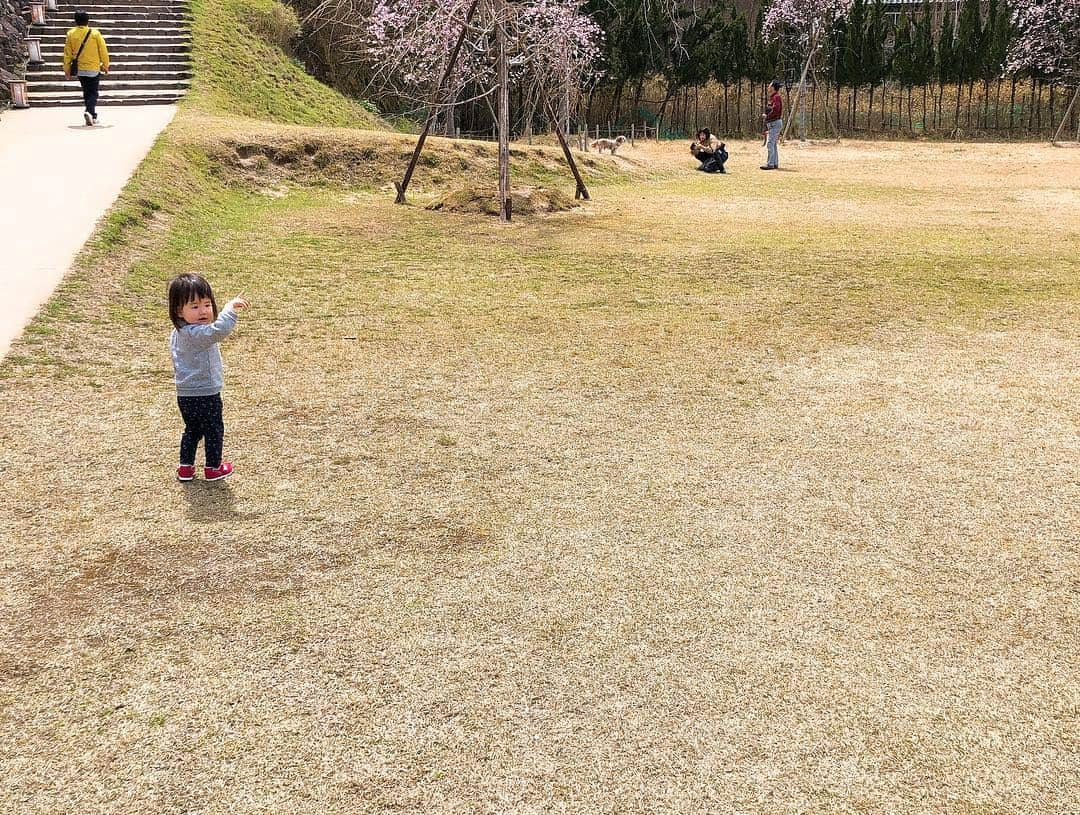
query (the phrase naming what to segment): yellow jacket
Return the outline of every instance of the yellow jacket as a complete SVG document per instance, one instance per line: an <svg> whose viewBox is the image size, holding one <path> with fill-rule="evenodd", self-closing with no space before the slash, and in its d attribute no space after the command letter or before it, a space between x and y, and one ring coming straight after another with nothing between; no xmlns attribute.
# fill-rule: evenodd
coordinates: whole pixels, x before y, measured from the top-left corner
<svg viewBox="0 0 1080 815"><path fill-rule="evenodd" d="M88 71L94 71L109 70L109 57L104 39L99 30L83 26L78 26L67 31L63 60L64 74L75 73L79 70ZM71 64L89 30L90 36L79 58L77 67L72 71Z"/></svg>

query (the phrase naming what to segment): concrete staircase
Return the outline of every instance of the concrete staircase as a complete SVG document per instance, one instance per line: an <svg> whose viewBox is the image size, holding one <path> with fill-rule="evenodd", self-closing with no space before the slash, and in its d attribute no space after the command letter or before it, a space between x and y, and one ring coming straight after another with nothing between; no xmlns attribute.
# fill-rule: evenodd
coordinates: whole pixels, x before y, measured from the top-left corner
<svg viewBox="0 0 1080 815"><path fill-rule="evenodd" d="M110 57L110 74L102 78L99 105L136 105L173 103L183 96L190 84L190 22L185 0L93 0L84 4L64 1L59 3L59 11L48 12L47 26L33 25L29 36L41 38L44 65L29 65L26 78L29 101L32 106L82 106L81 88L76 80L64 81L62 65L65 34L74 25L73 16L76 10L86 11L91 17L91 27L100 29L106 41Z"/></svg>

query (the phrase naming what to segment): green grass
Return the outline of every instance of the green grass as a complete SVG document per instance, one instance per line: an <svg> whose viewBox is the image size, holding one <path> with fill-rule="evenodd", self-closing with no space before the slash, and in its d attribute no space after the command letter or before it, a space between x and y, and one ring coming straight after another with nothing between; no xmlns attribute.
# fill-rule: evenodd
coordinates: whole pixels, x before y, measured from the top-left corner
<svg viewBox="0 0 1080 815"><path fill-rule="evenodd" d="M252 29L255 18L273 14L278 0L192 0L193 28L193 85L183 104L186 108L209 114L250 117L281 123L347 127L384 128L385 124L366 106L318 82L276 45L260 38Z"/></svg>

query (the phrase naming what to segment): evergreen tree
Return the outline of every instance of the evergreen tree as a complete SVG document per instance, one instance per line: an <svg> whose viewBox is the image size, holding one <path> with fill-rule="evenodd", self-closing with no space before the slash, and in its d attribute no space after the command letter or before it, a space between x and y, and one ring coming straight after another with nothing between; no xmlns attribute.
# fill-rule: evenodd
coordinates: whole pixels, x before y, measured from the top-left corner
<svg viewBox="0 0 1080 815"><path fill-rule="evenodd" d="M915 74L913 48L912 23L905 13L897 25L894 39L891 66L891 77L905 87L915 84Z"/></svg>
<svg viewBox="0 0 1080 815"><path fill-rule="evenodd" d="M912 22L905 13L897 25L895 31L891 64L891 75L894 80L898 81L907 92L908 100L908 114L909 130L911 126L911 89L914 82L915 69L913 64L912 41Z"/></svg>
<svg viewBox="0 0 1080 815"><path fill-rule="evenodd" d="M713 30L709 48L712 78L724 88L723 122L725 131L729 129L728 116L728 106L729 88L732 83L737 83L739 87L737 95L737 117L741 130L741 113L738 108L741 104L741 83L750 73L751 54L746 19L742 14L738 13L733 5L725 9L723 3L717 6L719 19Z"/></svg>
<svg viewBox="0 0 1080 815"><path fill-rule="evenodd" d="M749 78L757 82L767 82L777 77L780 66L780 37L767 42L762 35L762 27L764 16L764 7L759 11L755 29Z"/></svg>
<svg viewBox="0 0 1080 815"><path fill-rule="evenodd" d="M1005 69L1009 44L1011 36L1011 28L1010 13L1006 3L995 0L990 0L988 7L986 37L987 41L986 56L984 66L984 75L988 78L999 78Z"/></svg>
<svg viewBox="0 0 1080 815"><path fill-rule="evenodd" d="M968 82L968 97L967 122L970 123L971 103L974 81L982 77L984 52L980 12L980 0L964 0L957 22L955 57L957 72L957 124L961 94L961 83Z"/></svg>
<svg viewBox="0 0 1080 815"><path fill-rule="evenodd" d="M845 24L842 29L844 33L840 44L841 50L840 67L842 73L838 83L857 88L864 80L863 61L863 43L867 25L867 13L865 0L853 0L852 6Z"/></svg>
<svg viewBox="0 0 1080 815"><path fill-rule="evenodd" d="M937 54L936 73L939 84L937 104L937 120L940 124L942 114L944 85L957 81L957 69L954 42L955 31L951 8L946 6L939 35Z"/></svg>
<svg viewBox="0 0 1080 815"><path fill-rule="evenodd" d="M923 124L924 132L928 124L926 120L928 118L927 85L932 81L935 71L935 55L933 37L933 22L932 11L928 0L923 0L922 7L922 12L913 30L911 47L912 79L913 85L921 85L923 90Z"/></svg>
<svg viewBox="0 0 1080 815"><path fill-rule="evenodd" d="M869 85L868 100L868 129L872 131L872 120L875 86L885 78L888 68L885 51L885 42L890 33L888 19L886 18L883 0L874 0L867 21L862 41L862 62L861 78L863 83ZM884 105L884 93L882 102Z"/></svg>
<svg viewBox="0 0 1080 815"><path fill-rule="evenodd" d="M929 0L923 0L922 7L922 13L914 27L911 38L912 58L912 84L925 85L933 79L935 68L935 54L933 38L933 14Z"/></svg>

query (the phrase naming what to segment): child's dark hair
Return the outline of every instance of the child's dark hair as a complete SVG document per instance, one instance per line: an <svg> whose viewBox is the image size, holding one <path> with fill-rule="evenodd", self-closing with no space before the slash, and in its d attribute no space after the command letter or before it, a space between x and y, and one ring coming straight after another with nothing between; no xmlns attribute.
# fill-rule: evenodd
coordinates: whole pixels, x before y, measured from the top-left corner
<svg viewBox="0 0 1080 815"><path fill-rule="evenodd" d="M84 26L89 25L90 17L86 11L79 10L74 13L74 21L77 26Z"/></svg>
<svg viewBox="0 0 1080 815"><path fill-rule="evenodd" d="M204 298L210 299L215 320L218 315L218 308L209 282L199 274L187 273L175 277L169 284L168 294L170 319L177 329L183 328L187 323L181 318L181 311L185 305L193 300Z"/></svg>

